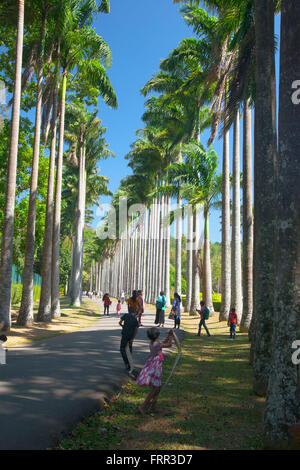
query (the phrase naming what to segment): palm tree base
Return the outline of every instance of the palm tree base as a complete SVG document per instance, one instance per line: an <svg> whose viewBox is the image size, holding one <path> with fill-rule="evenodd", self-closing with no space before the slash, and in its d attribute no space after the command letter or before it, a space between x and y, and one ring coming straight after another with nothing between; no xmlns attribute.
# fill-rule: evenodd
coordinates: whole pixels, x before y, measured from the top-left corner
<svg viewBox="0 0 300 470"><path fill-rule="evenodd" d="M10 324L5 322L1 322L0 325L0 332L3 334L5 334L9 332L11 328Z"/></svg>
<svg viewBox="0 0 300 470"><path fill-rule="evenodd" d="M253 390L256 395L261 397L265 397L267 392L267 381L263 379L254 379L253 382Z"/></svg>
<svg viewBox="0 0 300 470"><path fill-rule="evenodd" d="M239 330L241 333L248 333L249 331L249 327L248 327L245 325L240 325Z"/></svg>

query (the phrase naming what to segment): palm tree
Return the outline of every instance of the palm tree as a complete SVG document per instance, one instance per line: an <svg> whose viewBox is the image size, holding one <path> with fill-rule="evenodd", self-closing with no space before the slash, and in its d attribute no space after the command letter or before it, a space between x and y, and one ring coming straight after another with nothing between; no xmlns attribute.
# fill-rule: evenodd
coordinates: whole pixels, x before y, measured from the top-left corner
<svg viewBox="0 0 300 470"><path fill-rule="evenodd" d="M52 260L52 249L53 227L53 203L54 189L55 167L56 140L57 126L57 115L58 87L57 79L54 87L53 106L51 124L51 143L50 147L49 170L47 200L45 226L42 263L42 281L38 317L51 320L51 270L50 268Z"/></svg>
<svg viewBox="0 0 300 470"><path fill-rule="evenodd" d="M116 97L101 61L108 67L111 62L111 53L107 45L99 35L85 25L89 24L92 13L96 11L94 2L90 2L90 5L87 4L82 6L87 8L71 10L68 16L68 20L63 26L63 34L61 46L61 62L63 70L62 75L62 88L60 104L60 123L55 192L55 202L53 226L52 281L52 317L60 316L59 287L59 249L61 209L61 193L62 171L65 107L67 81L68 73L72 70L76 68L78 74L78 79L79 83L83 83L83 88L87 88L87 84L93 87L93 91L98 88L98 92L109 106L116 107L117 103ZM109 12L109 1L102 1L100 7L100 11Z"/></svg>
<svg viewBox="0 0 300 470"><path fill-rule="evenodd" d="M210 116L206 108L200 106L200 96L203 86L203 79L199 65L199 60L206 50L203 42L195 38L190 38L182 41L160 64L161 71L148 82L142 91L145 94L152 90L165 93L160 97L161 103L158 115L160 125L171 129L171 138L176 145L188 142L192 135L200 136L200 120L202 129L210 125ZM200 284L198 263L199 249L188 252L187 290L186 310L192 300L192 312L200 302ZM181 228L182 220L178 216L179 209L176 215L176 227L177 231L176 244L176 263L175 267L176 283L176 290L181 292ZM199 220L199 215L193 214L193 228L197 241L199 238L198 228ZM177 161L181 159L179 146ZM192 225L188 223L188 229L192 229ZM192 234L188 232L188 238L191 239ZM181 205L180 195L177 203Z"/></svg>
<svg viewBox="0 0 300 470"><path fill-rule="evenodd" d="M24 326L31 325L33 321L33 271L34 263L35 241L36 209L37 194L38 174L40 147L41 118L42 100L43 73L44 61L45 38L47 30L47 19L49 8L48 0L45 0L40 7L40 37L38 59L37 77L36 98L35 124L33 150L31 178L27 228L25 256L23 279L22 299L19 313L17 323Z"/></svg>
<svg viewBox="0 0 300 470"><path fill-rule="evenodd" d="M221 272L221 290L222 300L219 318L220 321L226 321L229 315L231 298L231 274L230 251L230 191L229 168L229 131L225 129L223 139L223 145L222 184L222 256L221 265L222 263Z"/></svg>
<svg viewBox="0 0 300 470"><path fill-rule="evenodd" d="M242 312L242 290L241 267L241 242L240 231L241 227L240 220L240 137L239 139L240 131L239 121L240 117L239 111L237 111L234 123L233 142L233 164L232 185L233 189L232 206L232 244L231 253L232 257L231 262L231 278L232 282L231 293L231 306L235 308L238 316L238 324L240 323Z"/></svg>
<svg viewBox="0 0 300 470"><path fill-rule="evenodd" d="M240 324L240 331L245 333L249 331L253 310L253 222L252 199L252 150L251 127L251 110L248 99L244 101L243 132L244 137L243 142L243 312Z"/></svg>
<svg viewBox="0 0 300 470"><path fill-rule="evenodd" d="M193 256L193 252L191 246L192 242L193 224L193 215L190 209L186 211L187 225L187 266L186 289L186 293L185 312L190 312L191 307L192 289L192 280Z"/></svg>
<svg viewBox="0 0 300 470"><path fill-rule="evenodd" d="M214 312L212 300L212 287L210 257L209 226L209 215L211 208L216 207L219 203L222 185L222 180L221 175L217 175L217 155L211 147L206 151L203 145L196 141L183 147L183 152L186 156L186 163L174 164L169 167L170 177L175 181L181 178L183 184L182 193L195 210L197 206L203 206L205 228L204 229L204 251L203 262L204 280L203 291L205 295L206 304L212 313Z"/></svg>
<svg viewBox="0 0 300 470"><path fill-rule="evenodd" d="M10 329L11 318L10 315L11 293L13 253L13 237L14 215L17 162L20 113L21 89L22 59L23 42L24 14L25 0L19 0L18 5L18 18L17 29L16 52L15 75L11 124L11 132L8 164L7 179L7 184L5 204L2 237L0 281L1 286L0 295L0 330L6 331Z"/></svg>
<svg viewBox="0 0 300 470"><path fill-rule="evenodd" d="M70 283L70 295L72 304L79 306L81 301L82 256L83 254L83 233L85 218L86 192L87 191L86 180L86 162L95 150L95 145L98 153L95 158L99 159L102 152L103 158L109 156L109 153L105 151L103 145L101 121L96 118L97 111L93 113L87 113L85 106L81 103L75 101L73 105L69 104L70 116L68 118L70 121L69 127L70 131L66 136L71 143L71 155L76 158L79 152L78 177L78 198L75 222L75 236L73 246L72 269L72 275ZM89 167L89 175L92 171L92 167ZM79 142L79 148L77 153L77 142ZM99 139L100 145L96 145Z"/></svg>
<svg viewBox="0 0 300 470"><path fill-rule="evenodd" d="M276 103L275 53L274 38L274 0L255 0L256 52L256 88L255 121L254 177L254 304L251 331L251 344L253 360L253 379L254 391L261 396L266 393L271 360L271 349L274 313L274 252L276 203L275 192L275 170L277 158Z"/></svg>
<svg viewBox="0 0 300 470"><path fill-rule="evenodd" d="M222 0L205 0L205 5L218 14L218 18L208 17L207 12L196 7L201 2L196 0L181 10L185 16L186 21L193 26L195 32L206 39L208 51L207 57L211 60L200 63L206 72L206 84L216 82L215 89L215 94L212 105L213 112L212 133L208 143L212 142L217 132L218 125L222 117L222 103L225 99L223 118L224 122L223 139L223 167L224 177L222 223L222 300L220 316L220 320L226 320L228 316L230 305L230 225L229 186L228 154L229 150L228 131L243 100L255 95L254 91L255 78L253 72L255 68L255 39L254 16L254 2L250 1ZM174 0L174 3L180 3L181 0Z"/></svg>
<svg viewBox="0 0 300 470"><path fill-rule="evenodd" d="M273 339L270 376L268 386L266 406L264 417L263 441L265 447L275 449L299 448L300 398L299 366L291 358L292 353L295 346L294 342L300 338L299 309L299 207L300 203L299 194L299 158L294 158L300 151L299 140L295 138L300 122L300 107L294 103L291 94L291 85L295 79L295 66L300 45L300 38L298 32L300 17L300 3L294 0L287 1L283 0L281 16L280 69L279 102L279 127L278 142L279 146L278 161L278 173L275 190L276 194L276 230L275 247L276 255L274 291L274 316Z"/></svg>

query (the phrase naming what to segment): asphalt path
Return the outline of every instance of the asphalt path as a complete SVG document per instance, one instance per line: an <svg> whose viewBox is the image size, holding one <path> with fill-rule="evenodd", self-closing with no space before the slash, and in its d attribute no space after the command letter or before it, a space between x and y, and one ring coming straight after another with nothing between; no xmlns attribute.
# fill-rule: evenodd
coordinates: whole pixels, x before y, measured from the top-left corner
<svg viewBox="0 0 300 470"><path fill-rule="evenodd" d="M110 316L102 316L103 308L101 301L99 320L91 326L75 332L36 342L29 345L10 348L7 354L6 365L0 365L0 450L41 450L55 447L63 433L67 432L74 424L97 410L129 379L119 350L121 334L119 319L114 312L116 304L112 303ZM143 327L140 327L133 346L133 361L136 368L142 368L149 353L149 341L146 335L146 329L154 325L154 312L145 311L142 318ZM164 339L169 328L173 328L173 321L166 319L160 338ZM184 330L175 330L181 342L184 334ZM164 355L168 357L175 349L174 345L171 350L164 350ZM127 307L124 303L121 314L126 312Z"/></svg>

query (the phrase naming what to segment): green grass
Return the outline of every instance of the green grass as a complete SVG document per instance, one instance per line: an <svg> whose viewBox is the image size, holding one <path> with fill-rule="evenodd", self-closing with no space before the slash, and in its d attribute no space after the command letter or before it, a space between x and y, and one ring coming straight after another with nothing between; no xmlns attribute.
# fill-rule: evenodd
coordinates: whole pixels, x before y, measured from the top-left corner
<svg viewBox="0 0 300 470"><path fill-rule="evenodd" d="M78 424L71 431L59 444L59 449L73 449L134 450L147 449L151 450L220 449L262 449L261 436L261 425L264 400L255 396L252 391L251 382L251 369L248 362L249 346L247 335L239 333L235 341L229 340L228 327L224 322L219 323L215 315L208 323L212 338L195 336L199 318L184 316L183 321L186 331L181 358L169 385L159 397L158 406L163 409L159 414L141 417L136 409L144 400L149 389L137 386L132 380L97 413ZM169 375L175 356L164 362L164 379Z"/></svg>

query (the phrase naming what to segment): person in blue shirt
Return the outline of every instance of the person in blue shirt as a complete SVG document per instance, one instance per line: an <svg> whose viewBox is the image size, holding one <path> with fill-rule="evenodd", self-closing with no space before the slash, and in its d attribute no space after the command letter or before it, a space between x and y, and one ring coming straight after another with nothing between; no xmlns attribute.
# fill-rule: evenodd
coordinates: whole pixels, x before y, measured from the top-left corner
<svg viewBox="0 0 300 470"><path fill-rule="evenodd" d="M181 306L181 298L178 293L174 293L174 301L172 307L172 312L174 316L174 328L180 329L178 328L180 328Z"/></svg>
<svg viewBox="0 0 300 470"><path fill-rule="evenodd" d="M156 316L155 323L156 323L158 327L164 327L165 317L165 309L167 301L165 294L162 290L156 302Z"/></svg>

